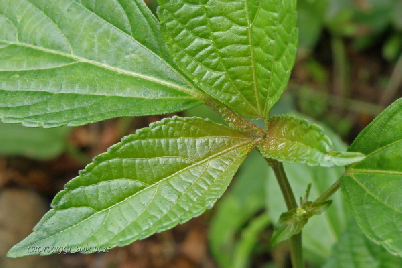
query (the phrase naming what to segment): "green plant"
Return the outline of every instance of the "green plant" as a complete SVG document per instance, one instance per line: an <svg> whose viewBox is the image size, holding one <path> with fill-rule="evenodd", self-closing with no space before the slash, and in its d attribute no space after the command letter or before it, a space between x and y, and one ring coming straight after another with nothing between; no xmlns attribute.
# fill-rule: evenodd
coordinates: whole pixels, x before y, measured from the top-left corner
<svg viewBox="0 0 402 268"><path fill-rule="evenodd" d="M75 126L118 116L136 116L180 111L204 103L224 119L228 126L199 118L171 118L163 120L128 136L95 159L54 198L51 209L37 225L29 236L10 250L7 256L16 257L34 254L44 255L62 251L88 253L124 245L182 223L210 208L226 189L236 171L246 157L255 148L264 156L276 175L289 211L281 217L275 232L276 242L290 238L293 267L303 267L300 230L312 215L321 213L331 203L327 200L341 186L358 224L368 237L394 254L401 255L399 193L398 185L402 170L398 163L401 146L402 99L393 104L359 135L347 152L332 152L332 142L318 126L291 115L270 116L270 110L282 95L295 59L297 40L296 17L296 1L272 0L248 1L243 0L207 1L159 0L159 23L141 0L60 0L56 1L34 0L2 0L0 4L0 97L0 116L4 122L22 123L27 126ZM308 193L298 206L281 161L318 166L348 166L338 181L313 202L308 200ZM266 128L261 128L245 118L263 119ZM254 227L263 226L269 219L261 217Z"/></svg>

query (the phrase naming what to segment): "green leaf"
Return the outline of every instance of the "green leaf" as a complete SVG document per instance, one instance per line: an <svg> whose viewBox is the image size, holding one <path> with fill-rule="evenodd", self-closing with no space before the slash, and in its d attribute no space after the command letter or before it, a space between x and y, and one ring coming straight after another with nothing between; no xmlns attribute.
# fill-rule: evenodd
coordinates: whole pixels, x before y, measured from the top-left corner
<svg viewBox="0 0 402 268"><path fill-rule="evenodd" d="M333 201L329 201L314 203L309 201L297 208L284 213L280 217L278 222L275 226L274 232L271 239L271 244L275 245L280 242L287 240L293 236L301 232L303 228L311 217L315 215L318 215L325 211L330 205Z"/></svg>
<svg viewBox="0 0 402 268"><path fill-rule="evenodd" d="M320 127L314 124L310 124L307 120L288 115L283 116L274 116L269 119L266 126L267 130L267 134L263 141L257 146L264 157L271 158L281 161L285 161L310 165L331 166L341 166L350 164L364 159L364 154L353 152L336 152L332 151L332 141L325 135Z"/></svg>
<svg viewBox="0 0 402 268"><path fill-rule="evenodd" d="M272 106L277 102L287 84L296 53L297 37L296 1L270 0L159 0L160 8L158 12L165 38L172 54L183 71L204 91L225 104L240 114L252 118L263 118L267 117Z"/></svg>
<svg viewBox="0 0 402 268"><path fill-rule="evenodd" d="M334 247L332 253L324 267L325 268L346 268L344 267L353 268L397 268L402 267L402 259L392 255L386 251L383 247L379 246L368 240L359 228L355 221L350 221L347 228L341 236L338 242Z"/></svg>
<svg viewBox="0 0 402 268"><path fill-rule="evenodd" d="M226 194L217 202L216 211L211 221L209 236L209 240L211 251L220 268L232 268L235 257L237 248L242 247L237 239L237 235L241 229L255 214L264 209L265 205L265 179L268 173L265 161L258 152L253 151L244 162Z"/></svg>
<svg viewBox="0 0 402 268"><path fill-rule="evenodd" d="M349 167L342 178L341 183L342 190L350 206L358 224L365 234L376 243L382 245L390 252L397 255L402 256L402 209L400 198L402 195L402 188L400 187L402 180L402 167L401 163L402 155L402 98L393 103L385 110L368 126L360 133L348 150L351 151L359 151L367 155L366 159Z"/></svg>
<svg viewBox="0 0 402 268"><path fill-rule="evenodd" d="M118 116L134 116L174 112L192 107L201 103L202 97L198 91L194 90L178 71L174 68L160 35L157 21L142 0L61 0L57 1L35 0L1 0L0 5L0 96L0 118L5 122L21 122L25 125L51 127L63 125L75 126Z"/></svg>
<svg viewBox="0 0 402 268"><path fill-rule="evenodd" d="M35 227L33 233L9 251L8 257L16 257L33 254L28 247L67 247L73 251L77 251L79 246L88 248L88 253L104 247L122 246L182 223L210 208L226 189L235 172L257 142L249 136L221 125L199 118L180 118L176 117L158 122L125 138L119 143L111 147L108 152L100 155L77 177L66 184L65 189L53 199L52 208ZM40 254L48 254L53 253L48 251Z"/></svg>
<svg viewBox="0 0 402 268"><path fill-rule="evenodd" d="M317 265L322 265L330 254L332 247L337 241L339 236L347 224L349 217L346 204L339 190L331 198L332 204L322 215L310 218L308 222L303 229L303 249L307 261ZM305 195L306 185L312 184L310 199L313 200L317 198L323 193L340 177L344 170L344 167L333 167L329 168L319 167L313 167L300 164L292 164L284 163L285 170L293 190L296 197L301 197ZM270 167L266 186L267 194L266 206L272 219L276 222L282 213L287 210L279 187L274 174ZM325 134L329 136L333 142L335 150L343 151L347 148L340 138L327 128L323 128Z"/></svg>
<svg viewBox="0 0 402 268"><path fill-rule="evenodd" d="M59 155L65 148L67 135L69 132L69 128L65 127L49 129L37 128L28 128L24 127L19 124L10 124L0 123L0 154L11 155L20 155L40 159L48 159Z"/></svg>

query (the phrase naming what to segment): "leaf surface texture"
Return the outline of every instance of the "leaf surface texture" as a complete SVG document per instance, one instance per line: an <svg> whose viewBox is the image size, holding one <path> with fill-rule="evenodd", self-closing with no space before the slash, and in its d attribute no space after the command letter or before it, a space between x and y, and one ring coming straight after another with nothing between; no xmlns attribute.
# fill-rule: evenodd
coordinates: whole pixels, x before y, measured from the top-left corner
<svg viewBox="0 0 402 268"><path fill-rule="evenodd" d="M350 151L359 151L367 154L367 158L363 161L350 166L346 171L341 180L341 184L342 190L350 206L358 224L369 238L378 244L382 245L390 252L397 255L402 256L402 205L400 201L402 194L402 161L402 98L392 104L385 110L368 126L363 130L348 149Z"/></svg>
<svg viewBox="0 0 402 268"><path fill-rule="evenodd" d="M160 8L158 15L160 19L165 38L172 54L181 68L202 90L211 95L244 116L252 118L264 118L268 116L271 108L280 97L287 83L295 58L297 42L296 0L159 0Z"/></svg>
<svg viewBox="0 0 402 268"><path fill-rule="evenodd" d="M64 125L74 126L119 116L134 116L174 112L201 104L200 96L174 67L161 38L157 21L141 0L61 0L57 1L37 0L1 0L0 5L0 72L0 118L6 122L20 122L28 126L43 126L50 127Z"/></svg>
<svg viewBox="0 0 402 268"><path fill-rule="evenodd" d="M264 157L271 158L281 161L306 164L313 166L341 166L350 164L362 160L365 155L355 152L338 152L332 151L332 143L328 136L326 136L318 125L307 123L309 121L289 115L271 117L267 123L267 134L263 141L259 144L258 148Z"/></svg>
<svg viewBox="0 0 402 268"><path fill-rule="evenodd" d="M74 250L78 247L87 247L95 251L100 247L110 247L126 245L136 240L173 227L201 214L205 209L210 208L226 189L239 166L255 145L256 141L249 136L210 121L198 118L185 119L176 117L158 122L125 138L119 143L111 147L108 152L100 155L77 177L66 184L65 189L56 196L52 203L53 209L48 212L37 225L29 236L10 250L7 256L16 257L31 254L27 247L69 247ZM42 252L42 254L49 254L53 252Z"/></svg>
<svg viewBox="0 0 402 268"><path fill-rule="evenodd" d="M348 225L347 229L343 232L338 241L335 245L332 253L327 262L323 268L342 268L346 267L351 268L397 268L402 267L402 259L392 255L382 247L374 243L367 238L360 229L354 220L351 220Z"/></svg>
<svg viewBox="0 0 402 268"><path fill-rule="evenodd" d="M310 218L303 229L303 249L305 254L306 260L320 267L323 265L330 254L333 246L337 241L342 232L347 225L350 214L348 212L346 202L339 191L331 197L332 203L330 207L320 215ZM310 166L299 164L291 164L284 162L284 168L295 195L296 199L305 196L306 186L311 182L310 200L314 200L327 190L344 172L344 167L333 167L329 168L316 166ZM281 214L287 210L283 197L281 195L281 191L271 168L269 168L268 180L266 185L267 193L266 203L270 215L275 222L279 219ZM324 134L331 138L335 150L340 151L345 151L347 147L340 138L327 128L323 128Z"/></svg>

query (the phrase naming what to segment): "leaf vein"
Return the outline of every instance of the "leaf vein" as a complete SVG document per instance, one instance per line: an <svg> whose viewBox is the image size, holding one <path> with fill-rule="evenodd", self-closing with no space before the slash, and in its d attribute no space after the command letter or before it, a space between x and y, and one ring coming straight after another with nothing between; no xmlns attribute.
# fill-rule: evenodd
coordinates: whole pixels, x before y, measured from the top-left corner
<svg viewBox="0 0 402 268"><path fill-rule="evenodd" d="M366 195L370 195L376 200L380 203L394 211L400 214L402 213L402 211L400 211L396 208L395 208L388 204L373 193L358 180L354 175L355 174L349 174L349 176L353 178L353 179L366 193Z"/></svg>
<svg viewBox="0 0 402 268"><path fill-rule="evenodd" d="M106 210L109 210L118 205L137 195L142 192L155 186L156 188L159 187L160 183L170 178L171 177L181 173L190 168L201 165L202 163L207 162L212 159L216 158L228 152L249 144L252 142L248 141L229 148L225 150L219 152L190 166L183 169L167 177L162 179L156 183L149 187L143 189L130 196L119 202L109 207L94 213L81 221L72 225L67 228L60 231L52 235L49 235L43 238L39 239L29 245L40 242L46 239L51 238L61 233L65 232L83 222L88 220L98 214ZM57 209L57 207L56 206L55 210L64 210L62 209ZM155 195L157 191L155 191L153 199L154 199ZM151 203L149 201L148 205Z"/></svg>

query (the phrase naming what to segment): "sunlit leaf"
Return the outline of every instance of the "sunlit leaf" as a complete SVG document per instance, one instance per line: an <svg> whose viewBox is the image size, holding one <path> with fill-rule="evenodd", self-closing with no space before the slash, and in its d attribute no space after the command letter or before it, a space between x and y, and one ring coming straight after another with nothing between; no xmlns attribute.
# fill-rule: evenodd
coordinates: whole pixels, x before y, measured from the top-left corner
<svg viewBox="0 0 402 268"><path fill-rule="evenodd" d="M306 259L313 264L322 265L330 254L333 246L337 241L340 234L346 226L349 217L346 204L339 190L329 199L333 201L330 207L320 215L312 217L308 222L303 229L303 248ZM300 164L292 164L284 163L285 170L296 197L297 198L305 196L306 186L311 182L310 200L314 200L327 190L342 174L345 168L341 167L333 167L329 168L321 167L313 167ZM269 172L267 184L267 198L266 203L269 214L276 223L283 212L287 211L286 206L279 187L272 170L269 167ZM333 142L334 149L340 151L345 151L347 147L340 138L327 128L323 128L325 134L329 136Z"/></svg>
<svg viewBox="0 0 402 268"><path fill-rule="evenodd" d="M64 125L74 126L119 116L132 116L167 113L183 110L201 103L202 96L194 90L181 74L176 70L160 36L158 23L142 0L79 0L60 0L56 1L36 0L1 0L0 6L0 118L5 122L20 122L28 126L43 126L50 127Z"/></svg>
<svg viewBox="0 0 402 268"><path fill-rule="evenodd" d="M212 206L225 190L239 166L255 145L256 141L249 136L210 121L198 118L176 118L160 121L125 138L119 143L111 147L107 152L96 157L79 176L67 183L64 190L54 197L52 208L35 227L32 233L9 251L8 256L13 257L35 254L51 254L59 248L67 247L71 251L78 251L80 247L88 248L87 253L98 251L99 249L126 245L136 240L170 228L200 214ZM33 247L47 248L50 250L41 252L28 250Z"/></svg>
<svg viewBox="0 0 402 268"><path fill-rule="evenodd" d="M161 7L158 13L167 42L174 57L181 68L202 90L211 95L244 116L252 118L263 118L269 115L269 111L280 97L287 83L295 58L297 41L296 16L296 1L266 0L247 1L243 0L224 1L220 0L158 0Z"/></svg>
<svg viewBox="0 0 402 268"><path fill-rule="evenodd" d="M310 124L307 120L288 115L283 116L273 116L267 123L267 134L263 141L257 146L264 157L271 158L281 161L307 164L312 166L316 165L323 166L341 166L350 164L362 160L365 155L355 152L340 152L332 151L333 146L331 140L325 135L320 127L314 124Z"/></svg>

